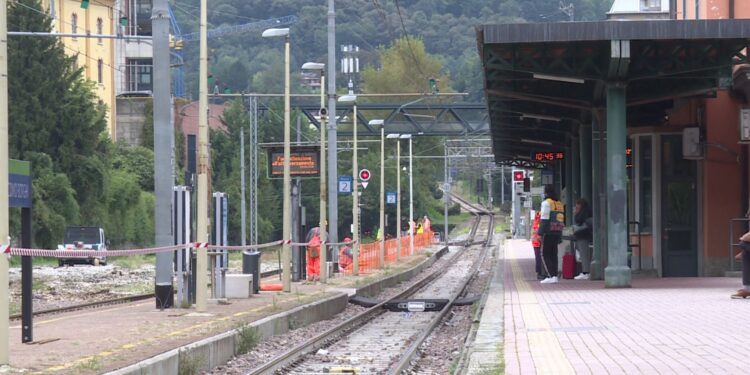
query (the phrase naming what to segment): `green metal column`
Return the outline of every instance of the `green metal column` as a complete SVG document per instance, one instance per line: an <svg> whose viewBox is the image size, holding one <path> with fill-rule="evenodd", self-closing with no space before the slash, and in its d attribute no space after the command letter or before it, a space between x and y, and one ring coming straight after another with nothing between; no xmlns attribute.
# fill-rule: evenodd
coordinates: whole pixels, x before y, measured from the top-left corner
<svg viewBox="0 0 750 375"><path fill-rule="evenodd" d="M579 137L580 183L580 195L590 203L588 204L592 204L592 167L591 163L592 155L591 143L592 135L592 130L591 126L583 124L579 129Z"/></svg>
<svg viewBox="0 0 750 375"><path fill-rule="evenodd" d="M593 114L591 132L592 130L591 155L592 166L591 171L593 184L591 184L592 192L591 198L593 217L593 249L590 276L592 280L603 280L603 264L601 260L602 248L602 227L601 223L604 218L601 214L602 211L600 197L601 186L599 182L602 169L602 165L600 155L600 150L602 142L601 125L601 112L595 110Z"/></svg>
<svg viewBox="0 0 750 375"><path fill-rule="evenodd" d="M566 157L564 167L564 183L566 195L564 205L565 203L565 207L566 225L572 225L574 195L573 178L574 180L573 171L573 161L571 157ZM570 156L572 147L568 146L566 150L566 154Z"/></svg>
<svg viewBox="0 0 750 375"><path fill-rule="evenodd" d="M626 102L625 85L620 83L609 83L607 87L607 155L606 159L607 167L607 181L605 186L607 190L608 226L608 262L605 272L605 287L631 287L631 271L627 264L627 202L626 149Z"/></svg>
<svg viewBox="0 0 750 375"><path fill-rule="evenodd" d="M580 162L578 158L580 154L580 136L572 139L572 151L570 156L572 167L572 176L573 198L573 202L574 202L581 197L581 175Z"/></svg>

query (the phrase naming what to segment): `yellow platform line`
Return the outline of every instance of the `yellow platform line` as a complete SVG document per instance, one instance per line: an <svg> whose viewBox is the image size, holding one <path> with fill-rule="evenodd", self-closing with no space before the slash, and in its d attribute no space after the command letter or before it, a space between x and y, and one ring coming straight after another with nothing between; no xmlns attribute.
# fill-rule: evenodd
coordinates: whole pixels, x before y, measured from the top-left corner
<svg viewBox="0 0 750 375"><path fill-rule="evenodd" d="M46 368L45 370L34 372L31 374L41 374L52 373L72 368L90 361L100 358L108 357L120 352L157 342L164 338L168 338L190 333L197 329L209 326L213 324L225 321L231 318L225 316L200 323L174 331L165 334L161 336L155 337L124 344L116 348L105 350L96 354L58 365ZM232 314L237 317L261 311L273 307L273 305L265 305L248 310ZM289 296L286 298L280 298L277 303L282 303L298 298L294 296ZM325 293L324 291L316 291L306 296L310 297Z"/></svg>
<svg viewBox="0 0 750 375"><path fill-rule="evenodd" d="M563 350L556 335L552 332L551 327L536 297L534 292L526 281L516 259L511 259L511 268L518 295L521 312L527 332L528 345L535 365L537 374L575 374L574 370ZM523 333L516 332L517 336Z"/></svg>

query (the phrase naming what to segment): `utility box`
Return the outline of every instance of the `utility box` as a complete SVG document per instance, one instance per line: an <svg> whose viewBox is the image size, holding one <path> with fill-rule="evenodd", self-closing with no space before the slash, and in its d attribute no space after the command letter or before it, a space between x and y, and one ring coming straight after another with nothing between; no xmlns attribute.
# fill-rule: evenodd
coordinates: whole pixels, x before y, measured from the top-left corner
<svg viewBox="0 0 750 375"><path fill-rule="evenodd" d="M691 127L683 129L682 140L683 141L682 148L683 158L693 160L699 159L703 159L703 148L701 142L701 134L699 127Z"/></svg>
<svg viewBox="0 0 750 375"><path fill-rule="evenodd" d="M227 274L225 280L225 294L226 298L250 298L253 293L253 274Z"/></svg>

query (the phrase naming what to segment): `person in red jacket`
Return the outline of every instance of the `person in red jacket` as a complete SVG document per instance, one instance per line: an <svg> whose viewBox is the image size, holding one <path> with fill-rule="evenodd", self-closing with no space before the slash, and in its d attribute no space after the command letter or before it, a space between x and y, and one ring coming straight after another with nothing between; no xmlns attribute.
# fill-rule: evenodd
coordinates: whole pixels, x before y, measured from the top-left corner
<svg viewBox="0 0 750 375"><path fill-rule="evenodd" d="M541 262L541 247L542 245L541 238L537 232L539 228L541 215L539 211L537 211L534 218L532 225L532 230L531 241L534 252L535 260L535 269L538 280L543 280L548 276L545 274L543 274L543 268Z"/></svg>

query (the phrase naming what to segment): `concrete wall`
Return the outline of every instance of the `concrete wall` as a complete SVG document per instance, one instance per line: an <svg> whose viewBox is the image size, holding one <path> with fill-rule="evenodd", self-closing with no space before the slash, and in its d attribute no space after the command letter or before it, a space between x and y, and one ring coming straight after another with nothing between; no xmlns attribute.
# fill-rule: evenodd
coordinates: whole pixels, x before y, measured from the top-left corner
<svg viewBox="0 0 750 375"><path fill-rule="evenodd" d="M207 371L217 366L225 364L235 355L239 344L239 330L234 330L169 351L128 367L111 372L110 375L173 375L179 373L180 362L187 363L189 362L197 367L198 371ZM342 293L317 302L302 306L250 323L249 327L257 329L261 339L287 332L294 325L304 326L322 320L328 319L344 310L348 302L348 296Z"/></svg>
<svg viewBox="0 0 750 375"><path fill-rule="evenodd" d="M146 111L149 104L152 104L152 98L148 97L117 97L117 113L116 118L117 124L117 129L116 140L124 142L131 145L141 145L142 141L142 135L145 119L146 121Z"/></svg>

